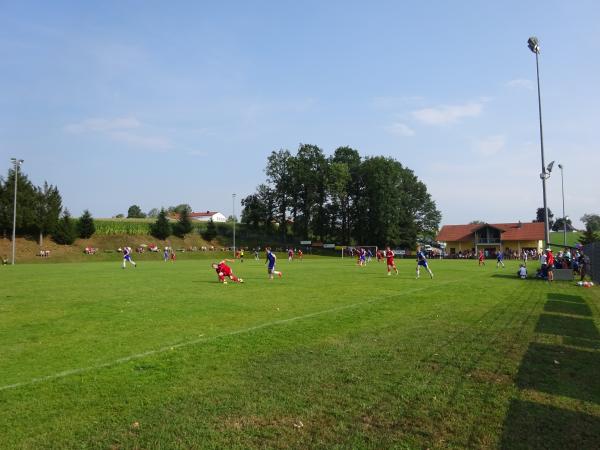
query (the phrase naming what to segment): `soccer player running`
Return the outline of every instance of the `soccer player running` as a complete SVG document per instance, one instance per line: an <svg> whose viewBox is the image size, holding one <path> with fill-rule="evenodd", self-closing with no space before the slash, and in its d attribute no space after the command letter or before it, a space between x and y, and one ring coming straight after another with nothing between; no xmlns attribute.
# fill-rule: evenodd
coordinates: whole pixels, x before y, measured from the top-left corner
<svg viewBox="0 0 600 450"><path fill-rule="evenodd" d="M244 282L243 279L239 278L233 274L232 269L225 263L230 262L235 262L229 259L225 259L217 263L211 263L212 268L216 270L218 277L219 282L226 284L228 283L225 278L227 277L232 281L242 283Z"/></svg>
<svg viewBox="0 0 600 450"><path fill-rule="evenodd" d="M428 272L431 278L433 278L433 274L428 265L427 259L425 255L422 251L420 246L418 247L417 248L417 259L416 274L416 278L419 279L420 277L420 267L424 267Z"/></svg>
<svg viewBox="0 0 600 450"><path fill-rule="evenodd" d="M484 253L481 249L479 252L479 261L478 265L481 266L481 265L485 266L485 258Z"/></svg>
<svg viewBox="0 0 600 450"><path fill-rule="evenodd" d="M282 272L278 271L275 270L276 258L275 254L272 252L270 247L266 247L266 255L267 259L266 262L268 265L268 272L269 278L271 281L274 277L274 275L278 275L278 277L282 278Z"/></svg>
<svg viewBox="0 0 600 450"><path fill-rule="evenodd" d="M131 259L131 255L132 251L131 247L125 246L122 251L123 253L123 257L122 268L125 269L126 267L126 262L128 262L134 266L135 267L136 267L136 263Z"/></svg>
<svg viewBox="0 0 600 450"><path fill-rule="evenodd" d="M385 253L387 264L387 275L390 276L391 272L392 268L397 276L399 273L394 260L394 252L390 249L389 245L388 247L386 247Z"/></svg>
<svg viewBox="0 0 600 450"><path fill-rule="evenodd" d="M503 256L504 256L502 251L500 250L497 254L497 267L498 269L500 265L504 268L505 266L503 262Z"/></svg>

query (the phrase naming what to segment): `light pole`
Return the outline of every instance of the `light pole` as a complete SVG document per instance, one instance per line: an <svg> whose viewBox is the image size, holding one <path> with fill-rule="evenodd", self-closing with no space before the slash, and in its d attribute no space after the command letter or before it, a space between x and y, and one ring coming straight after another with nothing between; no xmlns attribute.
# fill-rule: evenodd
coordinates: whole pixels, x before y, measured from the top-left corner
<svg viewBox="0 0 600 450"><path fill-rule="evenodd" d="M12 244L12 265L16 264L15 263L16 237L16 218L17 196L18 168L25 160L15 158L11 158L11 161L14 165L15 176L14 185L14 195L13 218Z"/></svg>
<svg viewBox="0 0 600 450"><path fill-rule="evenodd" d="M565 208L564 187L564 181L563 172L564 166L561 164L557 165L561 171L561 181L562 203L562 209L563 215L562 213L563 221L563 245L566 246L566 238L567 226L566 221L567 219L565 213Z"/></svg>
<svg viewBox="0 0 600 450"><path fill-rule="evenodd" d="M539 63L538 58L540 51L539 40L535 37L530 37L528 40L528 47L536 56L536 65L537 83L538 97L539 119L541 153L542 173L539 175L542 181L543 195L544 221L544 237L547 247L549 244L549 225L546 192L546 179L550 176L546 171L544 156L543 134L542 121L541 96L539 74Z"/></svg>
<svg viewBox="0 0 600 450"><path fill-rule="evenodd" d="M232 195L232 200L233 220L233 252L234 258L235 260L236 252L236 233L235 235L236 230L235 227L236 227L235 206L235 201L236 195L234 192Z"/></svg>

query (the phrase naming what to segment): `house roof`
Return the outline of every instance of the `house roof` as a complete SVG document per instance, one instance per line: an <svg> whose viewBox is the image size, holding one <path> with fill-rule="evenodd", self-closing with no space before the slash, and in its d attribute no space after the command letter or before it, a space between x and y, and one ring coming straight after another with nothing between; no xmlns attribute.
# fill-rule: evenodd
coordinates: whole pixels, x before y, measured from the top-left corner
<svg viewBox="0 0 600 450"><path fill-rule="evenodd" d="M192 218L203 217L211 217L220 212L214 211L207 211L205 212L193 212L188 215Z"/></svg>
<svg viewBox="0 0 600 450"><path fill-rule="evenodd" d="M484 224L448 225L443 226L436 237L437 241L445 242L464 241L471 240L474 232L479 229L488 226L501 230L501 241L508 241L544 240L544 222L531 222L529 223L508 223Z"/></svg>

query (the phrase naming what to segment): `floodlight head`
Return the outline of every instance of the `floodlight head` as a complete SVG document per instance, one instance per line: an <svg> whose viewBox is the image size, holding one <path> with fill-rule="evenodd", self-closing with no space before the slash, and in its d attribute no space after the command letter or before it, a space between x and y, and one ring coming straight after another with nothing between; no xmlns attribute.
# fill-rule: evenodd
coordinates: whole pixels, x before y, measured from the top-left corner
<svg viewBox="0 0 600 450"><path fill-rule="evenodd" d="M547 172L550 173L551 173L553 166L555 162L556 161L552 161L547 167Z"/></svg>
<svg viewBox="0 0 600 450"><path fill-rule="evenodd" d="M528 39L528 46L530 50L534 53L539 54L540 52L539 42L537 38L538 37L533 36Z"/></svg>
<svg viewBox="0 0 600 450"><path fill-rule="evenodd" d="M559 169L563 170L562 169L564 168L562 164L559 163L558 165Z"/></svg>

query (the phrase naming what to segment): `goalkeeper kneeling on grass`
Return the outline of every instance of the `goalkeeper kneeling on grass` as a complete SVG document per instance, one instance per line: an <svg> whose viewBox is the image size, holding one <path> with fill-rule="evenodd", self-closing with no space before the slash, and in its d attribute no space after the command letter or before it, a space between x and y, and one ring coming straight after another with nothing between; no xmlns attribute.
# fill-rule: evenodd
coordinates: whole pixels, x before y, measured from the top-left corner
<svg viewBox="0 0 600 450"><path fill-rule="evenodd" d="M223 284L227 284L226 278L228 278L232 281L242 283L244 282L243 279L239 278L233 274L232 269L225 262L235 262L229 259L225 259L217 263L212 263L212 268L215 269L218 276L219 282L222 282Z"/></svg>

